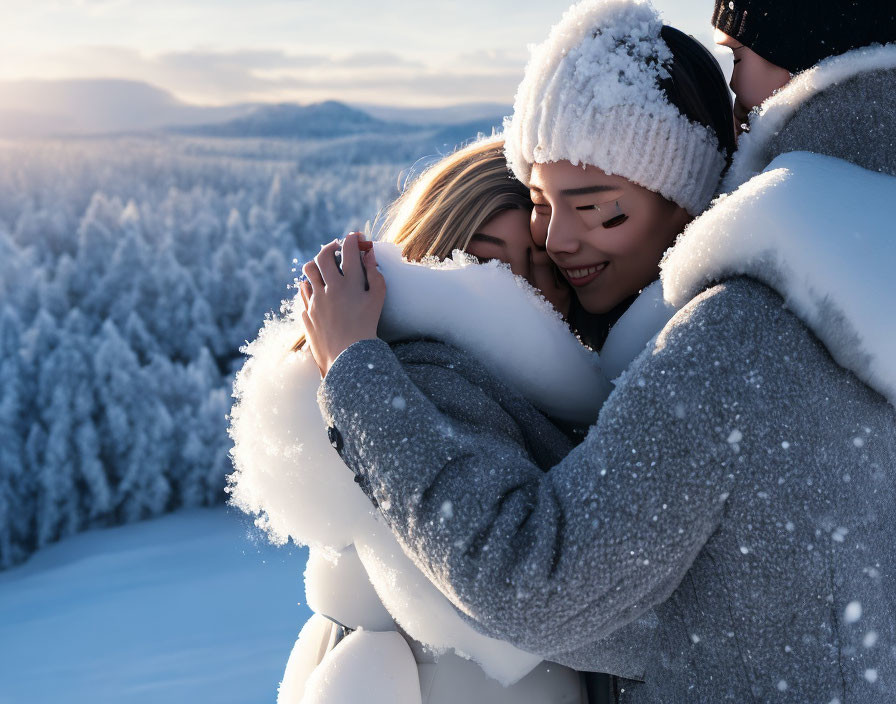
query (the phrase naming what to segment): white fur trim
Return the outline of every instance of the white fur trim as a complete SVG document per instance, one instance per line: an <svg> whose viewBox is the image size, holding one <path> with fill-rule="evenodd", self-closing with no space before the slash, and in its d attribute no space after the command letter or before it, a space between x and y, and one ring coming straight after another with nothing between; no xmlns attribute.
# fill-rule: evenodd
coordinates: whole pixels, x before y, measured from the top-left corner
<svg viewBox="0 0 896 704"><path fill-rule="evenodd" d="M645 288L611 329L600 353L601 367L609 380L615 380L629 367L631 363L647 346L651 339L657 335L674 315L678 309L664 300L664 294L661 281L656 281Z"/></svg>
<svg viewBox="0 0 896 704"><path fill-rule="evenodd" d="M725 196L688 227L661 263L666 300L680 307L711 283L738 275L748 275L778 290L788 305L827 347L834 359L896 405L896 327L892 309L896 294L896 245L892 218L886 208L896 201L896 179L835 158L803 152L792 152L775 158L765 172L747 182L731 195Z"/></svg>
<svg viewBox="0 0 896 704"><path fill-rule="evenodd" d="M468 352L506 383L551 417L586 424L592 423L612 388L601 370L598 356L586 348L573 336L559 314L524 279L512 275L508 266L496 261L479 266L474 259L458 251L450 261L420 264L403 261L399 248L389 243L376 243L377 263L387 281L387 295L378 335L387 341L431 337L453 345Z"/></svg>

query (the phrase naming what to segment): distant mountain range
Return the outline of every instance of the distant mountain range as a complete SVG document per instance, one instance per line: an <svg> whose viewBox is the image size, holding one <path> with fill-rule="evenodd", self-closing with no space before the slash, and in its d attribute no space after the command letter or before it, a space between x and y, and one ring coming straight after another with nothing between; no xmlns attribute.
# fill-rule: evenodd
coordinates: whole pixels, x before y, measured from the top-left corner
<svg viewBox="0 0 896 704"><path fill-rule="evenodd" d="M80 135L151 130L174 124L187 125L220 122L247 115L256 108L257 104L239 104L220 107L200 106L184 103L168 92L143 82L117 79L85 79L81 80L14 81L0 82L0 135L8 137L29 136Z"/></svg>
<svg viewBox="0 0 896 704"><path fill-rule="evenodd" d="M81 80L29 81L0 82L0 137L80 136L161 131L213 137L272 137L302 139L318 139L362 134L400 135L434 130L436 142L457 143L477 132L491 133L492 127L500 127L502 116L510 113L510 106L497 103L477 103L435 108L409 108L369 105L350 105L333 100L309 105L246 103L223 106L204 106L185 103L166 91L143 82L113 79L86 79Z"/></svg>
<svg viewBox="0 0 896 704"><path fill-rule="evenodd" d="M305 106L291 103L258 106L245 116L223 122L201 125L169 128L173 131L187 134L220 137L272 137L302 139L315 139L346 136L356 134L401 134L421 128L396 122L387 122L373 117L367 113L334 100Z"/></svg>
<svg viewBox="0 0 896 704"><path fill-rule="evenodd" d="M351 105L378 119L409 124L428 125L438 124L443 125L456 125L492 119L497 116L510 115L513 106L501 103L468 103L443 107L427 108L405 107L396 107L360 103Z"/></svg>

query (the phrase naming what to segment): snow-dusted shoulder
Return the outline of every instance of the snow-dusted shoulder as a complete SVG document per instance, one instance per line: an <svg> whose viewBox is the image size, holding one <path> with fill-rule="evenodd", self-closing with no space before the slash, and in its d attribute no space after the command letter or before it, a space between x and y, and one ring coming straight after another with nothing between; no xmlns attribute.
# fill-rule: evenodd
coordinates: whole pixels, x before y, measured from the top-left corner
<svg viewBox="0 0 896 704"><path fill-rule="evenodd" d="M686 231L662 263L666 299L680 307L712 282L743 273L764 282L782 294L788 305L827 347L835 360L896 404L896 328L891 325L896 289L892 268L896 255L893 220L884 204L896 203L896 177L872 172L839 159L798 151L776 157L765 172L721 200Z"/></svg>
<svg viewBox="0 0 896 704"><path fill-rule="evenodd" d="M235 471L229 481L233 502L246 512L257 515L257 523L277 542L293 541L311 546L318 558L326 558L336 565L330 572L314 560L307 600L315 609L332 616L345 607L326 598L333 585L353 574L355 580L369 579L389 613L411 636L438 651L451 648L479 662L488 674L505 683L516 681L536 666L540 658L475 632L404 554L390 531L379 521L371 505L332 446L316 402L320 374L308 350L293 354L291 347L303 330L292 303L285 305L282 316L269 319L257 338L245 348L248 358L236 378L230 430ZM425 338L447 342L471 354L532 403L552 415L585 424L593 422L612 387L601 369L596 355L581 344L558 315L530 286L497 263L481 265L460 254L445 263L414 264L403 261L395 245L376 243L377 259L387 281L387 297L379 335L390 341ZM374 606L364 617L349 609L342 612L362 625L383 618ZM370 588L356 581L358 591ZM353 568L359 558L364 569Z"/></svg>

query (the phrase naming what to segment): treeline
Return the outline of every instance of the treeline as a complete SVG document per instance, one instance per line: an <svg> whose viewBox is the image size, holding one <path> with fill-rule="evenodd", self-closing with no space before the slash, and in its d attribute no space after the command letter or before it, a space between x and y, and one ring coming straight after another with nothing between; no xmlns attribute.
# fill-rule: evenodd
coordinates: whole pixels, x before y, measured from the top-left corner
<svg viewBox="0 0 896 704"><path fill-rule="evenodd" d="M254 337L267 312L291 295L295 264L313 255L321 242L362 225L396 195L399 171L409 165L405 147L389 139L362 161L352 149L338 150L334 145L267 140L151 139L126 138L0 145L0 568L13 565L41 546L87 528L140 520L182 507L223 502L230 444L226 431L232 376L242 359L238 347Z"/></svg>

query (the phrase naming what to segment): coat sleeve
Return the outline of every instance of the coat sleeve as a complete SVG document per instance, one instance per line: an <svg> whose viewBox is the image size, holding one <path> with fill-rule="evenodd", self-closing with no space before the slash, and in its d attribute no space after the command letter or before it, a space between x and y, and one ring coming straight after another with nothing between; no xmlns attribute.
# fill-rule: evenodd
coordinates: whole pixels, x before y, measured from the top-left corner
<svg viewBox="0 0 896 704"><path fill-rule="evenodd" d="M489 405L480 386L444 369L426 370L430 393L424 394L385 342L364 341L350 347L336 361L322 384L319 400L325 420L343 436L343 458L367 488L402 545L428 577L480 631L546 657L587 645L640 616L672 593L720 521L744 429L738 429L737 388L727 388L738 354L730 348L746 337L725 323L725 309L709 300L683 310L622 378L583 443L545 473L498 424L499 408ZM737 339L720 346L717 341L735 335ZM446 406L438 401L440 394L453 401Z"/></svg>

